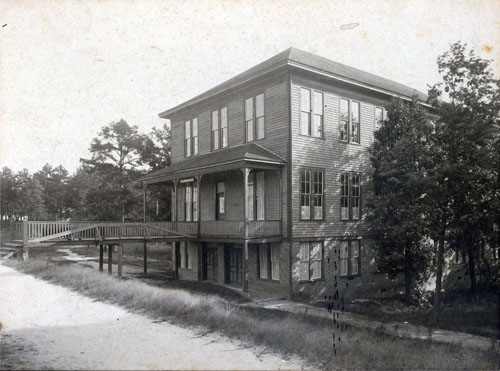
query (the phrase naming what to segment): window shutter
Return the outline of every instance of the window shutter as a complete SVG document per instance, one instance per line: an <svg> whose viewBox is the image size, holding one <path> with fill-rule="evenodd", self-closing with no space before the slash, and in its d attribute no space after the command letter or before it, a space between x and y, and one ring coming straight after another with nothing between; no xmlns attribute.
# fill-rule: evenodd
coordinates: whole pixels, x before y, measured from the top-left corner
<svg viewBox="0 0 500 371"><path fill-rule="evenodd" d="M300 246L300 256L301 262L300 260L299 274L299 278L301 281L305 281L309 280L309 243L301 243Z"/></svg>

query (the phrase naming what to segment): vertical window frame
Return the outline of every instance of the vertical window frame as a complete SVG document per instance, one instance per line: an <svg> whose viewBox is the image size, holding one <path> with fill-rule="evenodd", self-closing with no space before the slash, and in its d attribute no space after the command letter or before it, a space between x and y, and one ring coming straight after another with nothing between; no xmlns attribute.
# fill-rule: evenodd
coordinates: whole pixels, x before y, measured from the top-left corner
<svg viewBox="0 0 500 371"><path fill-rule="evenodd" d="M339 276L343 278L350 278L357 277L361 276L361 239L351 239L349 240L340 240L340 245ZM343 272L343 269L344 265L347 271ZM354 271L353 267L356 267L356 271Z"/></svg>
<svg viewBox="0 0 500 371"><path fill-rule="evenodd" d="M324 241L302 241L299 245L300 264L299 271L299 282L310 282L319 281L324 279ZM312 254L315 245L319 245L319 257L313 259ZM313 266L315 263L319 263L319 276L314 276L314 271ZM307 272L307 277L303 277L303 272Z"/></svg>
<svg viewBox="0 0 500 371"><path fill-rule="evenodd" d="M340 221L358 221L362 219L362 173L342 172L340 175ZM353 205L357 205L357 216L353 211L356 206ZM356 183L353 179L357 179Z"/></svg>
<svg viewBox="0 0 500 371"><path fill-rule="evenodd" d="M361 102L357 100L341 97L339 100L339 138L341 142L346 143L361 145ZM358 109L357 116L357 121L354 121L353 102L357 105ZM343 107L343 102L347 102L347 112L344 112ZM356 139L354 139L354 131L358 132L357 133ZM356 130L352 129L356 126Z"/></svg>
<svg viewBox="0 0 500 371"><path fill-rule="evenodd" d="M322 221L325 217L325 169L311 168L300 168L299 183L299 199L300 221ZM317 218L315 213L318 200L320 200L321 206L321 217ZM303 214L304 207L308 207L308 217L304 217ZM320 174L321 182L319 183L315 181L317 174ZM307 200L308 205L303 204L306 199ZM316 192L317 187L322 192Z"/></svg>
<svg viewBox="0 0 500 371"><path fill-rule="evenodd" d="M300 87L299 98L299 135L322 139L324 136L324 93L318 90L305 87ZM315 120L317 116L319 119L319 127L318 131L319 135L315 135ZM304 107L304 93L307 94L308 99L308 107ZM317 97L321 96L321 102L320 106L317 106ZM307 123L304 122L307 116Z"/></svg>

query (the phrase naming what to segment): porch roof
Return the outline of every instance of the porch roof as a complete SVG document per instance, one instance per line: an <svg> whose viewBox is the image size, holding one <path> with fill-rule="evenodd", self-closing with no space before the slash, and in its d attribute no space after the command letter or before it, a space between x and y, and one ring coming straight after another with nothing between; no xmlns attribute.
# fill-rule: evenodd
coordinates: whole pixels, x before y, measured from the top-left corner
<svg viewBox="0 0 500 371"><path fill-rule="evenodd" d="M177 179L217 172L238 169L245 167L258 168L274 168L284 166L286 161L277 155L255 143L246 143L244 144L212 152L202 155L196 155L179 162L173 164L166 168L155 171L145 175L138 180L144 185Z"/></svg>

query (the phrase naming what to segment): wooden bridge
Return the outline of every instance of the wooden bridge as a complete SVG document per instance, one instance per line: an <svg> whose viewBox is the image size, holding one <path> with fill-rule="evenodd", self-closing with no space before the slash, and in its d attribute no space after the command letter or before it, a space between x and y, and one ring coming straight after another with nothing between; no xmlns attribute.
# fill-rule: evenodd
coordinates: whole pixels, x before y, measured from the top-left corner
<svg viewBox="0 0 500 371"><path fill-rule="evenodd" d="M185 240L196 236L190 233L193 228L188 224L165 222L80 222L46 221L25 221L11 223L9 242L2 242L2 247L8 258L16 253L24 259L28 259L29 249L45 243L57 246L78 245L95 245L100 247L99 262L99 269L103 271L104 247L108 246L108 272L111 273L112 267L112 256L114 247L118 245L118 275L121 276L122 270L123 244L128 243L144 243L144 272L147 273L147 243L152 242L169 242Z"/></svg>

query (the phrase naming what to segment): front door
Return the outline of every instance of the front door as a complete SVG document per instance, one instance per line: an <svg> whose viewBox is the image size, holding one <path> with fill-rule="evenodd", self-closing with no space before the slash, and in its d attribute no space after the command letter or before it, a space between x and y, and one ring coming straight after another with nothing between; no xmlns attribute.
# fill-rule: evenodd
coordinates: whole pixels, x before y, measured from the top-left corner
<svg viewBox="0 0 500 371"><path fill-rule="evenodd" d="M203 279L218 282L218 249L209 247L204 249L203 254Z"/></svg>
<svg viewBox="0 0 500 371"><path fill-rule="evenodd" d="M236 248L232 246L225 247L226 277L226 283L231 284L242 284L242 279L242 248Z"/></svg>

